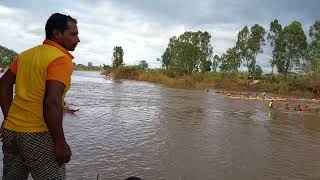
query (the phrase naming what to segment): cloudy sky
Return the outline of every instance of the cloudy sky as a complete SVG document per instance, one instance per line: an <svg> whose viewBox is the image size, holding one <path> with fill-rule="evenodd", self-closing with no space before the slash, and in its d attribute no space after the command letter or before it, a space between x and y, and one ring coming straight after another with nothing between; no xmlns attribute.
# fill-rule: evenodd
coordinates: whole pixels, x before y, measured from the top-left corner
<svg viewBox="0 0 320 180"><path fill-rule="evenodd" d="M238 32L245 25L252 26L257 23L267 28L272 20L277 18L282 25L287 25L296 19L301 22L306 33L315 20L320 19L320 1L316 0L213 0L201 0L197 1L191 0L79 0L75 1L59 0L0 0L0 45L4 46L17 52L21 52L42 42L45 36L44 28L46 21L51 14L58 12L71 15L78 20L79 37L81 41L76 50L72 53L75 57L75 62L85 64L92 61L94 65L111 64L112 51L114 46L122 46L124 50L124 62L129 65L137 64L139 60L146 60L151 67L160 67L160 63L156 61L156 57L161 57L168 43L170 37L179 35L186 31L208 31L212 36L211 42L214 49L214 53L219 55L225 52L227 48L234 46ZM267 47L265 53L259 57L259 64L265 69L269 68L270 51Z"/></svg>

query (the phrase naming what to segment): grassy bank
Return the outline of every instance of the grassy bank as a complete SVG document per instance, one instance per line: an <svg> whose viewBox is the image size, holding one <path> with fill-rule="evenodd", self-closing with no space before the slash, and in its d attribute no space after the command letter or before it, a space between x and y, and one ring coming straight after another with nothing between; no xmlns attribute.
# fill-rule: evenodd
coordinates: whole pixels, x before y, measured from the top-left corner
<svg viewBox="0 0 320 180"><path fill-rule="evenodd" d="M189 75L179 72L160 69L154 70L146 70L135 67L123 67L118 69L105 72L107 74L111 74L113 79L124 79L144 81L155 83L159 83L171 87L178 88L201 89L220 89L228 91L248 91L272 93L281 96L290 97L320 98L320 77L313 76L289 75L285 77L281 75L273 76L264 75L258 78L258 83L253 84L247 73L220 73L222 72L194 73Z"/></svg>
<svg viewBox="0 0 320 180"><path fill-rule="evenodd" d="M90 67L74 67L74 71L102 71L100 72L104 71L104 69L99 67L92 68Z"/></svg>

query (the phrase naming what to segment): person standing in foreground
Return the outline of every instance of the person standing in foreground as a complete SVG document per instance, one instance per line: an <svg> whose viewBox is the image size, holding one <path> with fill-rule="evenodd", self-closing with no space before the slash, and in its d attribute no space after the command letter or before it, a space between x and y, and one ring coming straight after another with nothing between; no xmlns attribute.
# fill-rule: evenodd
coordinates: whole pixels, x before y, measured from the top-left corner
<svg viewBox="0 0 320 180"><path fill-rule="evenodd" d="M0 78L0 103L4 118L1 127L1 133L3 144L3 179L28 179L29 172L34 180L43 179L66 179L65 164L70 161L71 152L70 148L65 139L63 128L63 107L64 97L71 84L71 76L73 69L72 61L73 57L68 51L74 51L75 47L80 41L78 35L77 23L76 19L66 15L55 13L47 21L45 28L46 34L46 38L42 45L37 46L25 51L18 55L4 75ZM15 83L15 94L13 98L13 87Z"/></svg>

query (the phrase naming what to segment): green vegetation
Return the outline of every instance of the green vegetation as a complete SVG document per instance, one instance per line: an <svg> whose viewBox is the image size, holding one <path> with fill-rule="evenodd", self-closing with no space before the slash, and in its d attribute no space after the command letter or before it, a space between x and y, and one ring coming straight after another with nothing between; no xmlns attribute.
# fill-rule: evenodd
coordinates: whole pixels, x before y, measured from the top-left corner
<svg viewBox="0 0 320 180"><path fill-rule="evenodd" d="M238 36L238 40L236 43L234 55L238 60L239 58L239 62L237 62L237 67L239 67L239 64L242 63L248 68L248 72L252 75L257 76L261 75L261 68L258 64L257 66L256 58L258 54L263 52L262 47L264 44L265 39L264 38L265 33L265 29L257 24L256 24L249 30L247 26L246 26L239 32ZM223 59L224 61L228 61L228 59L226 60Z"/></svg>
<svg viewBox="0 0 320 180"><path fill-rule="evenodd" d="M14 51L2 46L0 46L0 67L8 67L15 58L17 57L17 55L19 54Z"/></svg>
<svg viewBox="0 0 320 180"><path fill-rule="evenodd" d="M238 72L241 67L246 68L249 75L258 78L263 74L262 69L257 61L257 56L263 52L263 48L267 39L272 49L272 55L270 60L270 64L272 68L272 75L274 72L274 67L276 67L278 73L285 76L290 73L307 74L320 73L320 21L316 21L310 28L309 32L310 40L309 44L305 35L300 22L295 21L284 27L284 29L277 19L271 22L269 31L257 24L251 27L245 26L239 31L237 40L234 46L228 49L225 53L220 56L216 55L212 56L213 49L210 43L211 35L207 32L198 31L194 32L187 31L178 37L175 36L170 39L167 47L161 58L157 59L162 63L162 68L169 70L176 70L190 74L196 72L206 72L212 69L215 73L219 67L220 72Z"/></svg>
<svg viewBox="0 0 320 180"><path fill-rule="evenodd" d="M252 84L252 77L248 72L208 72L204 73L198 72L187 74L183 72L160 69L146 70L138 66L132 66L130 67L123 67L111 70L111 68L107 74L111 74L114 79L122 79L137 80L163 84L169 87L179 88L202 89L222 89L230 91L242 91L267 92L287 97L290 96L296 96L314 98L320 97L320 78L318 77L306 75L296 75L292 74L284 76L285 75L261 75L256 84Z"/></svg>
<svg viewBox="0 0 320 180"><path fill-rule="evenodd" d="M123 65L111 68L105 73L110 75L115 79L128 79L145 81L164 84L171 87L190 88L214 88L227 90L246 91L264 91L281 95L299 96L308 97L320 97L320 20L316 21L310 28L309 32L310 40L305 35L300 22L296 21L283 27L276 18L275 20L271 22L269 31L257 24L251 27L245 26L239 31L237 40L234 46L230 48L223 54L219 57L218 55L212 55L213 50L210 43L211 35L207 32L198 31L194 32L187 31L178 37L174 36L169 41L168 46L161 57L157 59L162 65L163 69L147 70L145 66L138 66L124 67ZM273 71L268 75L264 74L257 60L257 56L263 52L263 48L267 39L272 49L272 54L270 60L270 65ZM244 68L248 70L245 72L239 70Z"/></svg>
<svg viewBox="0 0 320 180"><path fill-rule="evenodd" d="M275 46L274 50L275 54L275 61L274 61L277 67L279 73L286 75L288 72L292 72L293 69L297 72L301 72L305 71L302 65L308 61L307 57L306 56L307 46L308 46L304 32L300 23L296 21L294 21L294 22L287 26L282 30L281 30L279 35L277 39L275 41Z"/></svg>
<svg viewBox="0 0 320 180"><path fill-rule="evenodd" d="M311 43L309 44L307 52L307 56L309 60L309 63L307 67L306 68L308 72L315 74L319 74L320 72L320 20L318 20L311 26L309 31L309 35L311 39Z"/></svg>
<svg viewBox="0 0 320 180"><path fill-rule="evenodd" d="M142 60L140 61L138 66L144 69L147 69L148 67L148 63L146 62L148 61Z"/></svg>
<svg viewBox="0 0 320 180"><path fill-rule="evenodd" d="M121 46L118 46L114 47L113 51L112 64L114 68L117 68L123 65L123 60L124 52Z"/></svg>
<svg viewBox="0 0 320 180"><path fill-rule="evenodd" d="M74 69L74 70L79 71L101 71L105 70L108 66L105 65L101 66L94 66L92 62L88 62L88 63L87 67L86 65L73 63Z"/></svg>
<svg viewBox="0 0 320 180"><path fill-rule="evenodd" d="M188 74L195 72L206 72L211 70L211 66L212 64L211 60L212 54L212 47L210 41L211 35L207 32L203 32L199 31L197 32L193 32L187 31L181 35L177 38L176 36L170 38L168 46L163 54L161 59L157 59L162 62L162 67L169 70L176 70L184 72Z"/></svg>

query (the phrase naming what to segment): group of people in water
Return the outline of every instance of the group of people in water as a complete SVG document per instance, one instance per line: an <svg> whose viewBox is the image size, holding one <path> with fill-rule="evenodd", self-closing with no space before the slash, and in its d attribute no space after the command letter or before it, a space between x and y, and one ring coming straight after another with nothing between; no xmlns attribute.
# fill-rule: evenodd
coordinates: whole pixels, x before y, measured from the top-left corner
<svg viewBox="0 0 320 180"><path fill-rule="evenodd" d="M319 108L314 108L310 106L306 105L299 105L301 104L295 105L290 105L286 103L285 106L284 110L291 111L301 111L310 112L314 112L318 113L320 110ZM274 108L273 104L273 100L272 99L269 103L269 105L268 105L270 109L273 109Z"/></svg>
<svg viewBox="0 0 320 180"><path fill-rule="evenodd" d="M222 91L215 91L215 93L219 93L223 94L232 98L250 99L265 100L270 101L268 105L269 109L275 109L274 106L274 102L277 101L284 101L287 99L284 97L277 97L279 96L268 97L265 92L262 93L262 97L257 94L254 95L256 96L253 96L249 94L243 94L240 92ZM299 104L297 105L285 103L284 106L284 110L289 111L297 111L310 112L314 112L318 113L320 112L320 108L314 107L307 105L303 105ZM210 90L205 90L208 92L210 92ZM283 106L283 103L281 103L281 106Z"/></svg>
<svg viewBox="0 0 320 180"><path fill-rule="evenodd" d="M258 96L260 95L256 93L254 96L250 94L244 94L241 92L226 91L222 90L224 91L215 91L215 93L219 93L224 94L227 96L231 97L232 98L238 98L247 99L251 99L255 100L253 99L268 100L285 100L285 98L283 97L274 96L270 98L271 97L268 97L264 91L262 94L262 96ZM210 90L205 90L208 92L210 92Z"/></svg>

